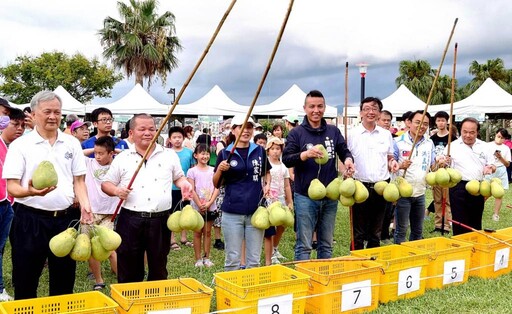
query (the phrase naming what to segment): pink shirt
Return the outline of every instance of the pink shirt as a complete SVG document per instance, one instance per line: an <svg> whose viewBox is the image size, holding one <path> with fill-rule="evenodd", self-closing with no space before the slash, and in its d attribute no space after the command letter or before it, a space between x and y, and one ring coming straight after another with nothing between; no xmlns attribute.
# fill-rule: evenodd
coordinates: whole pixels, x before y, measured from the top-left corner
<svg viewBox="0 0 512 314"><path fill-rule="evenodd" d="M213 194L215 189L213 184L213 180L214 168L210 166L206 169L200 169L196 166L197 167L190 168L187 173L187 177L194 180L195 191L197 194L200 200L209 201ZM213 211L217 209L216 202L213 202L212 206L207 211ZM198 206L193 200L191 203L192 207L198 210Z"/></svg>

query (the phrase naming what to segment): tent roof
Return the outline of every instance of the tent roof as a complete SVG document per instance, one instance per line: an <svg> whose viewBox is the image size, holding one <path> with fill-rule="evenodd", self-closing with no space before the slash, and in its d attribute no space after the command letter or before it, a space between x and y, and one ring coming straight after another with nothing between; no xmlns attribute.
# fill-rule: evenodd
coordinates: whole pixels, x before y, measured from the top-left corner
<svg viewBox="0 0 512 314"><path fill-rule="evenodd" d="M402 85L390 95L382 100L383 105L383 109L391 112L394 117L401 117L405 112L409 111L424 110L425 106L425 103L413 94L406 86L402 84ZM359 117L359 110L360 112L359 103L355 106L349 106L347 111L349 117Z"/></svg>
<svg viewBox="0 0 512 314"><path fill-rule="evenodd" d="M132 114L145 113L155 115L166 115L169 109L169 106L160 103L151 96L140 84L136 84L127 94L118 100L110 104L87 106L87 112L91 112L95 109L101 107L108 108L114 114L120 115L125 114L127 115Z"/></svg>
<svg viewBox="0 0 512 314"><path fill-rule="evenodd" d="M62 113L65 114L71 114L71 113L84 115L85 113L85 105L80 102L71 95L65 88L60 85L54 90L54 93L58 95L61 99L62 103Z"/></svg>
<svg viewBox="0 0 512 314"><path fill-rule="evenodd" d="M454 103L454 113L456 109L456 114L476 114L499 113L512 113L512 95L504 90L490 78L487 78L485 82L472 94L463 100Z"/></svg>
<svg viewBox="0 0 512 314"><path fill-rule="evenodd" d="M240 105L235 102L225 94L223 90L217 85L216 85L202 97L196 101L189 104L177 105L173 114L182 115L214 115L221 116L225 115L228 116L241 113L243 114L247 113L249 107Z"/></svg>
<svg viewBox="0 0 512 314"><path fill-rule="evenodd" d="M390 111L393 115L397 117L402 116L405 112L409 111L424 110L426 104L412 93L406 86L402 84L398 89L389 96L381 100L383 104L383 109Z"/></svg>
<svg viewBox="0 0 512 314"><path fill-rule="evenodd" d="M283 116L288 115L303 116L305 115L303 107L304 101L306 94L301 88L294 84L281 96L269 104L256 106L254 107L253 114L257 116ZM337 115L337 108L332 106L327 106L324 116L327 118L335 118Z"/></svg>

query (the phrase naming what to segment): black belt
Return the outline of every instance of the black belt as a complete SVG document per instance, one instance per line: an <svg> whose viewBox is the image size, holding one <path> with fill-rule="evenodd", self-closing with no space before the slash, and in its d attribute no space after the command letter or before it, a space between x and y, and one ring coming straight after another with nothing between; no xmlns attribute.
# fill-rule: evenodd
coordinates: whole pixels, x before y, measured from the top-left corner
<svg viewBox="0 0 512 314"><path fill-rule="evenodd" d="M369 189L373 189L375 184L377 183L375 182L366 182L360 181L363 185ZM391 179L386 179L388 180L382 180L388 182L389 184L390 180Z"/></svg>
<svg viewBox="0 0 512 314"><path fill-rule="evenodd" d="M167 216L169 216L169 210L162 211L156 212L141 212L130 210L126 208L123 207L121 212L127 215L142 218L157 218Z"/></svg>
<svg viewBox="0 0 512 314"><path fill-rule="evenodd" d="M363 185L369 189L373 189L375 184L375 182L366 182L360 181Z"/></svg>
<svg viewBox="0 0 512 314"><path fill-rule="evenodd" d="M79 210L76 208L70 207L63 210L55 210L55 211L39 209L32 207L19 203L18 204L18 209L22 209L35 214L44 216L53 217L60 217L68 215L68 214L77 212Z"/></svg>

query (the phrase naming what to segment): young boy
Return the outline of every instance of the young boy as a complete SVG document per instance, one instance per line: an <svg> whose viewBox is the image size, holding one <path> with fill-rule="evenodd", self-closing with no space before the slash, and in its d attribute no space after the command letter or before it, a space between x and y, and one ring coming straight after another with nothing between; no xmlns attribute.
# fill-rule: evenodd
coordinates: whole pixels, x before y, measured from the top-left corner
<svg viewBox="0 0 512 314"><path fill-rule="evenodd" d="M188 170L195 165L195 163L193 155L193 151L188 148L183 147L183 142L185 137L185 133L182 127L170 127L168 134L168 144L167 146L175 151L179 157L182 169L186 177ZM172 193L172 203L171 212L179 210L183 207L178 205L182 198L181 190L173 184ZM185 230L182 230L180 243L188 247L193 247L193 243L187 240L187 234ZM174 233L171 233L171 250L181 250L180 246L176 242Z"/></svg>
<svg viewBox="0 0 512 314"><path fill-rule="evenodd" d="M260 133L254 136L254 143L263 147L264 148L266 147L267 143L267 137L264 133Z"/></svg>
<svg viewBox="0 0 512 314"><path fill-rule="evenodd" d="M92 212L94 217L93 225L101 225L113 230L115 226L111 220L120 198L107 196L101 189L101 184L105 175L109 169L113 159L114 151L114 140L109 136L101 136L95 141L93 150L94 158L86 158L86 162L87 170L85 179ZM91 271L94 276L95 282L93 286L93 290L102 290L105 286L101 272L101 263L91 257L89 260L89 266ZM109 258L112 271L117 275L117 256L114 250ZM94 232L89 225L81 224L82 233ZM83 152L87 157L87 150Z"/></svg>

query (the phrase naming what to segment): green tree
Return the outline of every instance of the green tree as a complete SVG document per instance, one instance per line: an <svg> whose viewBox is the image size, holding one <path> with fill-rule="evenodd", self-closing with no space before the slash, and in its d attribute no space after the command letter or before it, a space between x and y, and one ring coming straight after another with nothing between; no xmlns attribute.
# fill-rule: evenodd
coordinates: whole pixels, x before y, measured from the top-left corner
<svg viewBox="0 0 512 314"><path fill-rule="evenodd" d="M175 16L167 10L163 15L157 16L158 1L154 0L148 0L142 1L130 0L130 6L118 1L118 10L122 21L109 17L104 19L103 28L99 32L104 57L110 60L118 69L123 69L128 77L135 75L136 83L143 85L143 79L148 78L148 88L151 84L153 76L159 76L164 86L168 74L179 64L176 54L182 48L178 39L175 35Z"/></svg>
<svg viewBox="0 0 512 314"><path fill-rule="evenodd" d="M504 89L510 91L510 76L511 78L510 70L506 70L503 60L499 58L491 59L486 62L481 64L475 60L471 62L469 69L469 73L475 77L465 86L464 93L467 97L468 96L478 89L484 82L487 78L491 78L494 82Z"/></svg>
<svg viewBox="0 0 512 314"><path fill-rule="evenodd" d="M451 76L445 75L441 75L436 82L436 86L433 92L432 98L430 104L434 105L441 104L446 104L451 102L451 92L452 80ZM460 95L457 88L457 80L455 80L455 88L454 93L455 91L454 101L460 100Z"/></svg>
<svg viewBox="0 0 512 314"><path fill-rule="evenodd" d="M415 95L423 101L426 102L430 91L435 74L435 72L428 61L422 60L411 61L407 60L404 60L399 63L399 75L395 82L398 87L403 84Z"/></svg>
<svg viewBox="0 0 512 314"><path fill-rule="evenodd" d="M90 101L95 97L109 97L114 84L122 79L122 75L116 74L114 70L102 64L95 58L91 60L80 54L69 56L61 52L52 52L48 53L44 53L37 57L27 56L20 56L16 58L14 62L0 69L0 74L4 82L0 86L0 92L10 97L11 101L15 103L25 103L30 102L32 96L43 89L52 90L61 85L74 97L79 101L84 103Z"/></svg>

